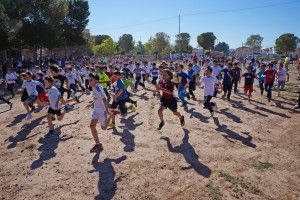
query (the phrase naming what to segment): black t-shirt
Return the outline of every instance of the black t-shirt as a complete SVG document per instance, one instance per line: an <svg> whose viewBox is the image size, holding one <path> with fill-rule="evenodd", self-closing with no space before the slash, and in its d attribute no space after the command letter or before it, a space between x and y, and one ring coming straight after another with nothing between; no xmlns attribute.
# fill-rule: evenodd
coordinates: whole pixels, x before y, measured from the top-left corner
<svg viewBox="0 0 300 200"><path fill-rule="evenodd" d="M235 80L239 80L241 72L241 69L239 68L233 68L232 71L234 81Z"/></svg>
<svg viewBox="0 0 300 200"><path fill-rule="evenodd" d="M56 75L58 76L53 76L54 82L53 84L61 93L64 89L64 82L66 81L66 77L62 75Z"/></svg>
<svg viewBox="0 0 300 200"><path fill-rule="evenodd" d="M241 76L245 77L245 86L253 86L255 75L252 73L245 73Z"/></svg>

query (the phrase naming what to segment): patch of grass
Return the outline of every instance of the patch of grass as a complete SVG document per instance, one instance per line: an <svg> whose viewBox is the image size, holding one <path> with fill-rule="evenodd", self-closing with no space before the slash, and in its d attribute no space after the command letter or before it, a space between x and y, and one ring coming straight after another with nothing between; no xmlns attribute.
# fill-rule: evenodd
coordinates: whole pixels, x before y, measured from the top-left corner
<svg viewBox="0 0 300 200"><path fill-rule="evenodd" d="M255 168L261 170L268 169L274 166L272 165L274 164L267 162L263 162L257 161L259 162L253 161L252 160L251 166Z"/></svg>
<svg viewBox="0 0 300 200"><path fill-rule="evenodd" d="M260 189L253 185L249 182L245 181L243 177L236 177L229 174L225 172L221 171L219 175L220 177L224 178L225 181L229 182L234 186L236 191L241 191L236 187L240 187L246 190L247 192L258 195L262 195L262 191Z"/></svg>
<svg viewBox="0 0 300 200"><path fill-rule="evenodd" d="M25 149L28 150L32 150L37 146L34 144L30 144L26 146Z"/></svg>
<svg viewBox="0 0 300 200"><path fill-rule="evenodd" d="M222 199L222 195L221 194L218 186L214 186L212 182L209 182L206 186L207 189L210 197L213 200L220 200Z"/></svg>

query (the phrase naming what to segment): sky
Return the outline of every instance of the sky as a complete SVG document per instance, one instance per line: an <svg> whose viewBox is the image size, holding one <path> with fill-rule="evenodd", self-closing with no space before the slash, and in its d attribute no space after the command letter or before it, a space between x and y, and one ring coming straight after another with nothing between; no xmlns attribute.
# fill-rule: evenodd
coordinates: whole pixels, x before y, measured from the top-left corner
<svg viewBox="0 0 300 200"><path fill-rule="evenodd" d="M144 43L158 32L164 32L170 36L170 41L173 45L175 40L175 35L179 33L179 14L180 16L180 32L188 32L191 36L190 45L197 47L197 36L204 32L213 32L217 38L216 43L221 42L227 42L231 48L241 47L246 41L248 36L252 34L260 34L264 39L261 45L266 48L274 46L275 41L281 34L288 33L292 33L300 38L300 0L199 0L97 0L88 0L90 8L89 22L87 27L90 31L92 35L105 34L110 35L116 42L123 33L132 34L135 41L141 40Z"/></svg>

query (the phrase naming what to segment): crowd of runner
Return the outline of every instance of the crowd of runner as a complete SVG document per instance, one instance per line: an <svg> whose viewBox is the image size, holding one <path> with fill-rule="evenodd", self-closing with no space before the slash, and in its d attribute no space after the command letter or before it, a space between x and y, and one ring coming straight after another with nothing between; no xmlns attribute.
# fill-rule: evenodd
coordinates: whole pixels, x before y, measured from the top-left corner
<svg viewBox="0 0 300 200"><path fill-rule="evenodd" d="M20 100L23 104L26 111L25 121L33 118L32 113L43 108L47 108L47 116L49 131L45 137L51 137L56 135L53 120L62 120L66 112L73 109L69 102L75 101L80 104L80 96L93 94L93 102L88 106L92 108L90 127L95 143L90 152L101 151L103 148L98 136L96 126L98 122L105 131L108 127L115 128L116 116L126 115L129 109L135 113L138 102L132 99L134 93L139 90L153 91L153 95L160 97L160 107L158 111L159 120L158 130L162 129L165 124L163 113L165 109L169 109L173 114L177 116L181 126L185 126L185 119L183 114L178 112L177 105L179 101L182 107L186 107L189 100L196 100L195 90L203 90L203 105L214 118L214 113L219 107L211 100L218 95L222 95L223 100L230 101L232 92L238 93L238 85L243 81L244 91L250 103L256 78L262 95L266 93L269 103L272 99L272 94L275 90L276 95L280 96L285 84L289 79L289 61L280 62L274 61L266 62L253 59L242 67L238 61L215 58L211 59L207 58L199 60L195 58L183 61L149 62L145 60L138 60L124 55L103 60L84 57L74 59L68 62L60 59L28 64L24 67L15 67L9 66L4 73L4 81L7 91L15 98L15 93L20 92L21 96ZM0 99L12 108L13 104L0 95ZM300 63L298 59L297 64L299 73L296 78L300 81ZM300 93L295 108L300 109ZM16 91L17 85L21 88Z"/></svg>

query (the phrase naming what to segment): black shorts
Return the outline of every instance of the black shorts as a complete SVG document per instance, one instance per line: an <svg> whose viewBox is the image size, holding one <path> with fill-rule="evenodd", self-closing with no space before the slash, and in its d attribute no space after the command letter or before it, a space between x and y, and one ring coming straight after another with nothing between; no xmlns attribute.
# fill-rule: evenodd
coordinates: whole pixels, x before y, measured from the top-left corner
<svg viewBox="0 0 300 200"><path fill-rule="evenodd" d="M35 95L31 95L25 100L31 103L33 103L37 98L37 96Z"/></svg>
<svg viewBox="0 0 300 200"><path fill-rule="evenodd" d="M114 109L119 108L119 109L121 113L122 114L126 114L127 112L127 108L125 104L126 102L126 100L119 100L117 101L113 101L110 107L110 108Z"/></svg>
<svg viewBox="0 0 300 200"><path fill-rule="evenodd" d="M23 90L23 92L21 98L21 102L25 102L28 98L28 95L26 90Z"/></svg>
<svg viewBox="0 0 300 200"><path fill-rule="evenodd" d="M50 107L48 109L48 114L53 114L58 116L62 115L61 110L62 109L55 110Z"/></svg>
<svg viewBox="0 0 300 200"><path fill-rule="evenodd" d="M167 108L171 110L173 112L177 112L177 101L175 97L171 98L173 99L169 99L161 98L160 102L161 100L161 106L162 106L167 109Z"/></svg>

